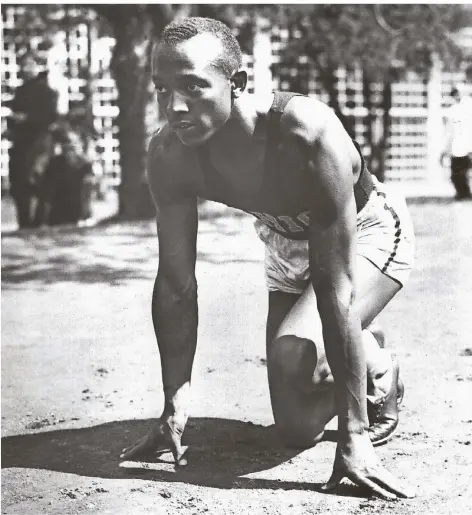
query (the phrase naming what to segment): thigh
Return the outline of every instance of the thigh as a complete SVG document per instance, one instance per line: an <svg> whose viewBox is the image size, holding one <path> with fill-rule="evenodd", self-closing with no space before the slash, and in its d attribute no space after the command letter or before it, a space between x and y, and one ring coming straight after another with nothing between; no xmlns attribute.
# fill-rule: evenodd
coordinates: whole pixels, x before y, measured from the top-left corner
<svg viewBox="0 0 472 515"><path fill-rule="evenodd" d="M356 267L356 298L354 307L361 321L362 328L367 327L372 321L385 307L401 288L400 284L380 271L374 264L362 256L358 256ZM313 288L309 285L298 301L294 305L281 324L276 336L291 334L301 338L311 339L317 347L319 356L325 353L322 342L322 328L317 306L316 298Z"/></svg>
<svg viewBox="0 0 472 515"><path fill-rule="evenodd" d="M268 312L266 330L266 342L268 346L274 339L281 324L300 297L300 294L289 293L281 291L269 291Z"/></svg>

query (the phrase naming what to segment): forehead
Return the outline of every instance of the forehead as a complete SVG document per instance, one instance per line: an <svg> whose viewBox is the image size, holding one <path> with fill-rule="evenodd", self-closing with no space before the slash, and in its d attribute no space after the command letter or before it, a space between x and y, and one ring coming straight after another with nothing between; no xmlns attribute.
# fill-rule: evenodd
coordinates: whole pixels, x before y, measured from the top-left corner
<svg viewBox="0 0 472 515"><path fill-rule="evenodd" d="M175 45L160 43L154 49L152 61L152 72L153 76L158 76L169 73L201 72L201 73L216 69L213 65L214 61L222 54L223 50L222 42L215 36L209 33L201 34Z"/></svg>

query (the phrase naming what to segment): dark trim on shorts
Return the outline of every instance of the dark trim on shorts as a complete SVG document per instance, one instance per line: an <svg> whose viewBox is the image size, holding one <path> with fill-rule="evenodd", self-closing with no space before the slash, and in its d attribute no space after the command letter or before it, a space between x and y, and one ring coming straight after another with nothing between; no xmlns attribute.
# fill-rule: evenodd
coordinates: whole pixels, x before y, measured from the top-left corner
<svg viewBox="0 0 472 515"><path fill-rule="evenodd" d="M380 271L385 274L390 264L394 259L396 255L400 241L401 232L402 232L401 228L400 219L398 215L394 209L388 205L386 201L386 194L375 189L375 193L384 199L384 209L390 213L395 222L395 235L394 245L392 250L386 262Z"/></svg>

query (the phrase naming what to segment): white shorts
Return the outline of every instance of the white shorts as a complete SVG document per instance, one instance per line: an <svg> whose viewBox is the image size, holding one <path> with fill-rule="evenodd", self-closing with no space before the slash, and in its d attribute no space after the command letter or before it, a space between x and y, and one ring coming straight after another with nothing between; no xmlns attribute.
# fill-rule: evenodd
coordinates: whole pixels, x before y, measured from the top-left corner
<svg viewBox="0 0 472 515"><path fill-rule="evenodd" d="M366 258L385 274L404 286L413 267L415 250L413 225L403 196L389 189L387 185L380 183L373 176L374 188L367 203L357 215L357 254ZM301 294L309 283L308 241L288 239L272 230L259 219L255 223L256 232L265 245L265 269L267 285L270 291L281 291L290 293Z"/></svg>

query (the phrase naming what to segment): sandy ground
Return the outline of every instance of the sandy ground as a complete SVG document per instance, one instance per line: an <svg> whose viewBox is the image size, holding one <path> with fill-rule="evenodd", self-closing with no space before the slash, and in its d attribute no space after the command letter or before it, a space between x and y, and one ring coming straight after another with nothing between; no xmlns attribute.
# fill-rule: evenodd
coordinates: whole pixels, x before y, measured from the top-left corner
<svg viewBox="0 0 472 515"><path fill-rule="evenodd" d="M368 498L365 492L347 482L331 495L319 490L330 474L335 447L333 431L317 447L300 453L283 447L275 435L268 396L264 354L264 328L267 303L262 266L263 249L252 231L250 218L224 216L200 222L198 268L201 319L193 385L193 415L183 441L190 446L189 467L175 471L168 453L148 465L121 463L118 457L122 448L142 435L162 408L159 358L148 309L157 260L157 241L152 223L41 232L20 236L14 234L2 237L2 513L16 515L110 514L114 515L169 514L364 514L465 515L472 512L472 340L472 203L443 202L411 205L418 238L417 267L407 288L394 300L380 318L389 335L389 345L399 357L406 393L399 431L391 441L377 451L385 466L418 490L416 499L392 502Z"/></svg>

